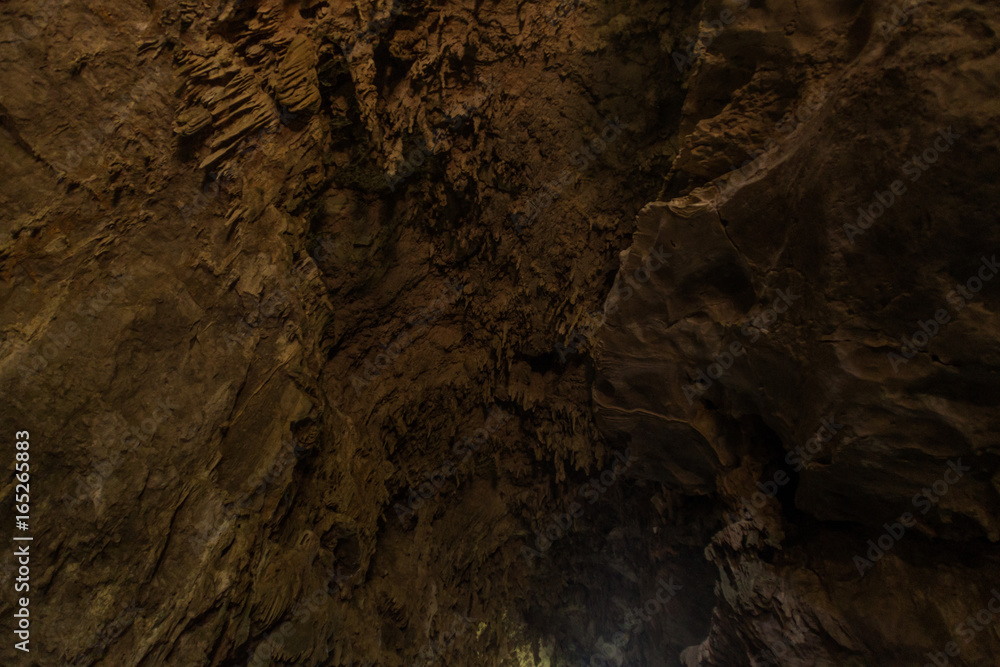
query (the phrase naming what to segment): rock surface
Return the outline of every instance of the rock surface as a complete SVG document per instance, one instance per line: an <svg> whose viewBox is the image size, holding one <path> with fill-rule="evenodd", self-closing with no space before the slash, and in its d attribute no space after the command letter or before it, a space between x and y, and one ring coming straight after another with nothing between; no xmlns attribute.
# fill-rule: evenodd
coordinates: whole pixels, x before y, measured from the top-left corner
<svg viewBox="0 0 1000 667"><path fill-rule="evenodd" d="M0 645L4 665L580 665L920 665L955 646L949 665L992 665L1000 651L1000 624L975 619L998 587L998 466L997 229L999 10L992 3L790 2L417 2L64 3L9 1L0 12L0 278L0 372L5 430L32 432L32 653ZM0 612L13 613L16 562L11 548L0 559ZM15 493L12 477L0 489L9 509Z"/></svg>

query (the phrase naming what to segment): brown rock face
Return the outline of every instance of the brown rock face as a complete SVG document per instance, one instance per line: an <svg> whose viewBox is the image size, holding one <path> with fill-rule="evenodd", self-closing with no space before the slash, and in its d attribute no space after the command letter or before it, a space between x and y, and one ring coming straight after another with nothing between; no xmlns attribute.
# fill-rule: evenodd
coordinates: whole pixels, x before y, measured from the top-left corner
<svg viewBox="0 0 1000 667"><path fill-rule="evenodd" d="M605 309L607 321L599 336L594 401L601 429L631 442L639 475L694 496L708 495L732 513L705 552L721 571L709 637L683 654L684 665L744 665L748 655L786 665L921 664L940 654L957 664L994 664L998 648L996 631L975 632L964 622L989 602L997 582L997 409L1000 387L995 350L1000 294L996 216L983 208L999 194L994 180L984 174L997 170L995 58L984 51L998 24L995 10L917 8L904 26L891 30L891 6L840 7L841 11L750 10L751 21L719 37L717 59L691 76L686 112L700 117L719 77L749 55L739 42L773 45L722 112L706 112L683 140L672 178L699 186L682 196L649 204L638 216L638 226ZM660 270L649 269L658 251L672 254ZM769 94L778 71L788 90ZM745 164L728 171L718 156ZM950 641L961 655L942 654Z"/></svg>
<svg viewBox="0 0 1000 667"><path fill-rule="evenodd" d="M18 478L4 481L0 611L10 620L29 598L29 640L4 621L3 665L512 665L527 666L992 665L1000 651L999 452L1000 229L997 225L1000 10L993 3L823 2L399 2L84 3L11 1L0 10L0 327L1 461L14 470L17 432L30 432L30 525L17 528ZM28 576L14 552L31 536Z"/></svg>

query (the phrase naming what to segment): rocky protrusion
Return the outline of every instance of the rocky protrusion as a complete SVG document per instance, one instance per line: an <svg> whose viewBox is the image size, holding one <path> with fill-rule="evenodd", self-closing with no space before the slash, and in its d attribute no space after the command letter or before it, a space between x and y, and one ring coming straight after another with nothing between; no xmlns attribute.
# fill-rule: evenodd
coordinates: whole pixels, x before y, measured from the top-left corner
<svg viewBox="0 0 1000 667"><path fill-rule="evenodd" d="M182 89L183 98L189 106L179 113L173 130L180 135L190 135L211 124L215 130L204 143L212 152L201 160L200 168L210 168L218 165L236 153L238 145L252 134L276 125L277 115L254 70L239 65L239 60L229 47L217 47L208 54L191 51L183 53L179 59L178 74L185 79Z"/></svg>
<svg viewBox="0 0 1000 667"><path fill-rule="evenodd" d="M320 104L320 97L318 77L316 67L318 61L315 47L307 37L300 35L293 39L280 65L275 87L276 100L291 113L296 114L304 113L310 115L318 111Z"/></svg>
<svg viewBox="0 0 1000 667"><path fill-rule="evenodd" d="M195 134L212 123L212 116L202 105L197 105L189 108L182 109L178 114L174 124L174 132L182 136L190 136Z"/></svg>

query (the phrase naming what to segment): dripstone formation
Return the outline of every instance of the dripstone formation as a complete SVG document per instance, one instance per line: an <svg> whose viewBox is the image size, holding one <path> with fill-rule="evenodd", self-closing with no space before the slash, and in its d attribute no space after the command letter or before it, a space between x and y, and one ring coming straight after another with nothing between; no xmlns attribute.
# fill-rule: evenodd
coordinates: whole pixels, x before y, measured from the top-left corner
<svg viewBox="0 0 1000 667"><path fill-rule="evenodd" d="M1000 8L989 2L916 3L885 0L616 1L182 2L11 0L0 9L0 423L0 462L13 471L15 431L31 431L30 654L15 648L15 547L0 554L3 665L643 666L682 667L996 665L1000 651L1000 409L1000 186ZM3 482L3 543L14 546L16 478Z"/></svg>

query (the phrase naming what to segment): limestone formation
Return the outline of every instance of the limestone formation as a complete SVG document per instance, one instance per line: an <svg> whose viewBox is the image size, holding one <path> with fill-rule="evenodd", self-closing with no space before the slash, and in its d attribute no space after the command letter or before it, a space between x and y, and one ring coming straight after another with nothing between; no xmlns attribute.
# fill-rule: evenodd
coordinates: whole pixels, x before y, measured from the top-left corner
<svg viewBox="0 0 1000 667"><path fill-rule="evenodd" d="M9 0L0 10L0 461L5 467L0 565L1 665L362 665L754 667L763 666L998 665L997 574L1000 570L999 192L1000 8L986 1L776 0L463 2L179 2ZM30 589L19 593L14 536L30 535ZM18 649L13 619L29 598L30 654ZM17 528L18 477L30 476L29 528Z"/></svg>

